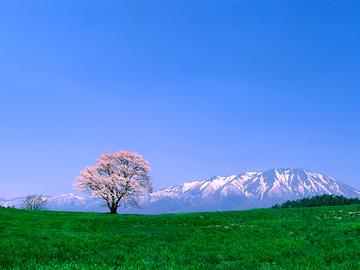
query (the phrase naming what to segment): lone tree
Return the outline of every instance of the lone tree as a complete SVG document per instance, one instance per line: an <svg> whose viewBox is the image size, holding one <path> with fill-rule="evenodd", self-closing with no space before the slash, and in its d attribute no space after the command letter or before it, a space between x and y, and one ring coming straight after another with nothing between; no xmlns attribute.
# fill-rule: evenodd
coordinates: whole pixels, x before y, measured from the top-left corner
<svg viewBox="0 0 360 270"><path fill-rule="evenodd" d="M27 210L41 210L45 209L46 203L47 203L47 199L42 195L27 195L23 201L23 208Z"/></svg>
<svg viewBox="0 0 360 270"><path fill-rule="evenodd" d="M95 166L88 167L81 172L74 185L76 189L86 192L94 197L98 197L103 199L112 214L116 214L120 205L128 206L129 205L139 207L139 196L146 191L151 192L152 188L149 175L148 175L150 168L149 163L139 154L126 151L120 151L114 154L110 153L102 154Z"/></svg>

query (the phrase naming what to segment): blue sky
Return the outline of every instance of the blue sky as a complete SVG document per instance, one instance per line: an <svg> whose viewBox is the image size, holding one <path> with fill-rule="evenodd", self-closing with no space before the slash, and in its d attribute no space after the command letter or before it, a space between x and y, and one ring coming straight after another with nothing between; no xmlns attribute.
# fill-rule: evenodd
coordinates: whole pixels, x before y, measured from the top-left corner
<svg viewBox="0 0 360 270"><path fill-rule="evenodd" d="M72 184L81 169L94 163L100 153L123 149L136 151L144 155L151 163L154 186L158 188L194 179L281 167L305 168L330 175L359 189L360 140L360 1L354 1L136 1L8 1L0 2L0 180L1 184L0 197L10 197L33 193L55 194L73 192Z"/></svg>

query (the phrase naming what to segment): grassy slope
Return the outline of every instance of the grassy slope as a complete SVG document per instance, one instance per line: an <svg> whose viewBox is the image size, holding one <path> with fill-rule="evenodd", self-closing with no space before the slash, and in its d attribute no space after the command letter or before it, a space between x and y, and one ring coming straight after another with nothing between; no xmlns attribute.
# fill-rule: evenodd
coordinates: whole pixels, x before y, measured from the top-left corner
<svg viewBox="0 0 360 270"><path fill-rule="evenodd" d="M0 269L180 269L353 269L360 269L360 205L301 209L280 209L258 210L242 212L206 213L154 216L112 215L85 213L37 212L8 209L0 209Z"/></svg>

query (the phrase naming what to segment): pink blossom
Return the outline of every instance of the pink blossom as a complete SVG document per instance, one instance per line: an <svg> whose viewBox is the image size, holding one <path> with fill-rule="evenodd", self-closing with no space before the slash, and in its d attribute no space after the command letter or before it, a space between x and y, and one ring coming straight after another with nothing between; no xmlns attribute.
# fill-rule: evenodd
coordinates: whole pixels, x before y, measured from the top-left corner
<svg viewBox="0 0 360 270"><path fill-rule="evenodd" d="M119 206L122 205L126 206L130 205L134 206L138 206L139 196L146 191L152 191L152 186L149 175L150 167L148 162L140 155L136 153L125 151L120 151L116 153L105 153L101 155L96 165L82 170L74 185L76 189L86 192L95 197L102 198L112 213L116 213Z"/></svg>

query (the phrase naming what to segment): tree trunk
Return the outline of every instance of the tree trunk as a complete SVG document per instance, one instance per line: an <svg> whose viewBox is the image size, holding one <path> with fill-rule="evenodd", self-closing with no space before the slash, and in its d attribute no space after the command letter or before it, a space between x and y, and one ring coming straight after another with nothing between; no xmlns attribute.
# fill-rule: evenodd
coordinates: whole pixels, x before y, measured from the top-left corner
<svg viewBox="0 0 360 270"><path fill-rule="evenodd" d="M110 209L110 213L113 214L117 214L117 211L118 207L116 206L112 206Z"/></svg>

